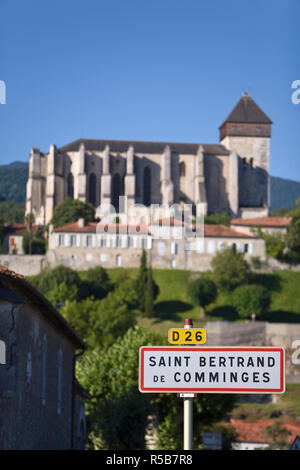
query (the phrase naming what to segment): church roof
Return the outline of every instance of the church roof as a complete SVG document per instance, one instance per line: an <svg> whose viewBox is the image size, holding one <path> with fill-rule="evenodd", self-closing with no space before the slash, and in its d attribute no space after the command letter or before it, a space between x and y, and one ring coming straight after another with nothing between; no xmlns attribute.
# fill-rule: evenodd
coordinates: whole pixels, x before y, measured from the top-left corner
<svg viewBox="0 0 300 470"><path fill-rule="evenodd" d="M272 124L272 122L268 117L248 94L244 92L244 94L220 127L222 127L226 122L235 123L243 123L266 124Z"/></svg>
<svg viewBox="0 0 300 470"><path fill-rule="evenodd" d="M266 216L268 217L246 218L236 218L231 220L231 225L244 226L253 226L274 227L287 227L292 219L288 217L278 217Z"/></svg>
<svg viewBox="0 0 300 470"><path fill-rule="evenodd" d="M111 152L127 152L129 146L133 146L135 153L147 153L162 154L167 146L169 146L172 152L175 152L179 154L196 154L201 144L205 154L222 155L229 155L229 152L225 146L217 144L184 143L168 142L158 142L136 141L120 140L86 139L79 139L59 148L60 151L65 152L78 151L81 144L84 144L85 150L92 151L103 151L108 144Z"/></svg>

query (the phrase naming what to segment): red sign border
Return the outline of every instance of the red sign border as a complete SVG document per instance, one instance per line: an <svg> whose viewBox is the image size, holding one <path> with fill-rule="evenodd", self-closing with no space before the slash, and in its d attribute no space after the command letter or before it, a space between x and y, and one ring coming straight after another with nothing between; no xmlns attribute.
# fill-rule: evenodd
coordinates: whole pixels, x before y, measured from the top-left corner
<svg viewBox="0 0 300 470"><path fill-rule="evenodd" d="M143 393L160 392L189 393L187 392L202 393L261 393L259 394L268 393L285 393L285 351L284 347L209 347L205 346L201 347L190 347L182 346L184 347L168 346L141 346L139 354L139 390ZM267 351L280 352L280 388L261 389L257 388L201 388L187 387L179 389L177 388L163 388L165 387L156 388L151 387L144 388L144 351L174 351L174 349L187 352L188 351L235 351Z"/></svg>

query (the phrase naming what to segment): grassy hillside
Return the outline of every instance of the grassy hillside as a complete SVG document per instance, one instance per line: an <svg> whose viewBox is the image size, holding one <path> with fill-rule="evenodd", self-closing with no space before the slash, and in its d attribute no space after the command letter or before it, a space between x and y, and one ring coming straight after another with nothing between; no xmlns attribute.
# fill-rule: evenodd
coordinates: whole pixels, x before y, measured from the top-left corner
<svg viewBox="0 0 300 470"><path fill-rule="evenodd" d="M192 318L194 322L195 327L203 326L203 321L200 321L199 316L200 311L198 307L193 306L187 294L187 286L189 281L199 275L199 273L181 270L157 269L153 269L153 276L160 288L160 292L155 305L155 319L149 319L144 318L140 319L140 324L162 334L166 334L170 327L182 327L185 318ZM269 289L272 299L269 312L262 316L261 320L273 322L300 322L300 297L295 294L300 291L300 272L284 271L278 271L271 274L256 274L256 281ZM218 297L214 303L207 307L207 321L213 321L218 320L241 321L232 305L232 301L231 294L219 292ZM120 268L107 270L112 280L116 281L125 274L128 277L137 277L137 269L131 269Z"/></svg>

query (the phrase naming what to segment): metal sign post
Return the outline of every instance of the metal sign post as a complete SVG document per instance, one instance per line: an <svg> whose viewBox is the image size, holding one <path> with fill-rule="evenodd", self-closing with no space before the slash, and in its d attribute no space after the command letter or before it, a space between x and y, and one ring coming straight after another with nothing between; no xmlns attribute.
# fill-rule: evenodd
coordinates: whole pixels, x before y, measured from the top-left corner
<svg viewBox="0 0 300 470"><path fill-rule="evenodd" d="M183 429L184 437L183 441L184 445L184 450L192 450L193 442L193 398L189 396L184 396L184 424ZM184 323L184 328L193 328L193 323L191 319L186 319Z"/></svg>

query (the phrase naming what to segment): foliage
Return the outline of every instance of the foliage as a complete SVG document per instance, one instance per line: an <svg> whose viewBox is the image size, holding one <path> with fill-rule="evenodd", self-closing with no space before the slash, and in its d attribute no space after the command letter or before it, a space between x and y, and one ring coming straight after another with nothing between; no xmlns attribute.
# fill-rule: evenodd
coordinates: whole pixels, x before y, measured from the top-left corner
<svg viewBox="0 0 300 470"><path fill-rule="evenodd" d="M23 252L26 254L33 254L31 255L39 254L41 255L46 253L47 246L47 242L46 241L43 237L39 236L30 236L30 233L26 230L23 235L22 240L22 244Z"/></svg>
<svg viewBox="0 0 300 470"><path fill-rule="evenodd" d="M91 268L84 272L84 273L81 277L82 281L79 287L79 295L81 299L83 299L89 296L92 296L96 299L101 299L105 297L107 293L113 290L113 285L108 275L106 270L101 266L96 266L98 267Z"/></svg>
<svg viewBox="0 0 300 470"><path fill-rule="evenodd" d="M45 295L50 291L54 289L57 284L64 283L68 287L74 286L79 289L80 283L80 278L77 272L66 266L62 265L59 265L54 268L50 269L48 268L42 271L39 275L30 277L30 280L35 287L41 292ZM64 298L60 300L65 300Z"/></svg>
<svg viewBox="0 0 300 470"><path fill-rule="evenodd" d="M153 286L152 269L153 268L149 267L147 275L147 279L145 295L145 316L151 318L154 314L154 291Z"/></svg>
<svg viewBox="0 0 300 470"><path fill-rule="evenodd" d="M212 224L229 226L230 224L230 217L228 213L226 212L219 212L221 213L216 213L205 216L204 217L204 223L207 224Z"/></svg>
<svg viewBox="0 0 300 470"><path fill-rule="evenodd" d="M18 203L24 203L26 199L26 185L28 177L28 163L24 162L14 162L7 165L0 165L0 194L5 197L6 201L10 201ZM23 210L22 219L19 223L23 223L24 212ZM18 223L16 222L9 222L12 223Z"/></svg>
<svg viewBox="0 0 300 470"><path fill-rule="evenodd" d="M284 217L289 215L290 209L286 208L277 208L279 209L274 209L274 210L270 212L270 216L273 217Z"/></svg>
<svg viewBox="0 0 300 470"><path fill-rule="evenodd" d="M134 325L136 321L134 311L129 308L124 299L116 295L117 290L108 294L107 297L101 300L95 300L92 296L79 302L67 300L60 310L62 314L88 345L89 347L94 348L101 346L102 348L110 346L118 337L123 335L130 328Z"/></svg>
<svg viewBox="0 0 300 470"><path fill-rule="evenodd" d="M147 417L151 408L151 396L147 394L141 394L138 390L138 372L139 356L138 351L141 346L159 344L160 338L137 327L128 330L124 336L116 341L109 349L105 351L100 348L89 350L82 356L77 364L77 376L80 382L88 391L93 398L86 403L89 444L93 449L95 441L101 449L139 449L144 448L144 440Z"/></svg>
<svg viewBox="0 0 300 470"><path fill-rule="evenodd" d="M63 226L70 223L78 221L78 219L82 218L86 221L94 221L94 213L95 209L91 203L85 203L79 200L67 197L64 201L56 206L51 223L55 228Z"/></svg>
<svg viewBox="0 0 300 470"><path fill-rule="evenodd" d="M289 225L289 230L286 236L287 251L287 255L291 262L297 264L295 263L300 263L300 204L298 199L296 209L293 210L291 214L292 215L292 219Z"/></svg>
<svg viewBox="0 0 300 470"><path fill-rule="evenodd" d="M211 265L213 269L213 277L218 287L223 290L232 291L238 286L249 282L251 273L249 264L245 259L243 253L237 253L234 247L230 247L221 252L218 252L212 260Z"/></svg>
<svg viewBox="0 0 300 470"><path fill-rule="evenodd" d="M64 282L59 283L55 280L54 284L51 289L46 294L47 298L52 304L58 308L62 305L68 300L71 301L75 300L78 294L78 288L74 285L69 285L69 286Z"/></svg>
<svg viewBox="0 0 300 470"><path fill-rule="evenodd" d="M21 224L24 222L25 204L21 203L17 203L12 201L1 201L0 204L0 216L6 224L17 224L17 223Z"/></svg>
<svg viewBox="0 0 300 470"><path fill-rule="evenodd" d="M257 317L268 311L271 299L269 292L265 287L260 285L251 284L238 287L234 290L233 295L233 304L241 318L249 318L253 312Z"/></svg>
<svg viewBox="0 0 300 470"><path fill-rule="evenodd" d="M199 278L192 281L188 286L188 294L194 304L199 305L204 308L209 304L215 301L217 294L217 289L215 284L212 280L205 278Z"/></svg>
<svg viewBox="0 0 300 470"><path fill-rule="evenodd" d="M151 267L147 268L147 255L145 249L143 249L140 261L140 264L138 276L136 280L136 290L138 301L138 308L144 316L151 316L154 312L154 308L153 303L157 297L159 293L159 288L158 286L152 277L152 272Z"/></svg>
<svg viewBox="0 0 300 470"><path fill-rule="evenodd" d="M268 437L272 439L272 443L268 446L268 450L273 450L286 449L287 445L286 438L290 435L290 431L289 431L284 427L282 423L281 423L277 421L275 423L271 425L266 427L265 432L266 437Z"/></svg>

